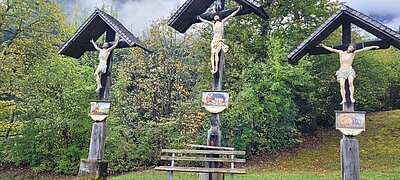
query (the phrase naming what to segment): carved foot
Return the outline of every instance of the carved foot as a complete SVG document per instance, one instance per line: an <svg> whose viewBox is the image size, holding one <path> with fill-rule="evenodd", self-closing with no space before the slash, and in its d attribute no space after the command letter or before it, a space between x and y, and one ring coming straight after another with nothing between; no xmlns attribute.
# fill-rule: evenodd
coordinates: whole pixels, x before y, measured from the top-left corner
<svg viewBox="0 0 400 180"><path fill-rule="evenodd" d="M214 74L219 70L217 69L213 69L211 70L212 74Z"/></svg>
<svg viewBox="0 0 400 180"><path fill-rule="evenodd" d="M96 92L99 92L102 87L103 86L99 86L98 88L97 86Z"/></svg>
<svg viewBox="0 0 400 180"><path fill-rule="evenodd" d="M346 100L344 100L339 104L342 105L347 102L346 101Z"/></svg>
<svg viewBox="0 0 400 180"><path fill-rule="evenodd" d="M352 103L355 103L357 101L352 97L350 97Z"/></svg>

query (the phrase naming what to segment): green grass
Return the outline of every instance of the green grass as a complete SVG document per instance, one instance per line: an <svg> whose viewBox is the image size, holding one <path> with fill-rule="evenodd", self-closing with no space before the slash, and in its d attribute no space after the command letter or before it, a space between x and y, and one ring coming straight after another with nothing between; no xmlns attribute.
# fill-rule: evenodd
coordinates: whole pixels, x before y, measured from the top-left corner
<svg viewBox="0 0 400 180"><path fill-rule="evenodd" d="M235 180L267 180L272 179L279 180L283 179L298 180L308 179L329 180L336 180L340 179L340 172L293 172L287 171L285 172L257 172L249 173L245 175L235 175ZM128 174L116 177L108 178L111 180L163 180L167 177L165 172L157 172L153 170L148 170L146 171ZM361 176L361 180L393 180L400 179L400 172L396 173L395 172L391 173L364 172L362 171ZM178 173L174 173L173 180L198 180L199 178L197 174L193 173ZM229 175L225 175L225 180L230 180Z"/></svg>
<svg viewBox="0 0 400 180"><path fill-rule="evenodd" d="M334 129L323 129L318 132L319 140L319 144L302 149L294 154L285 155L284 153L275 157L263 159L256 165L245 167L248 172L246 175L238 175L234 178L238 180L291 179L324 179L328 180L333 179L340 179L340 156L339 147L342 136L340 132ZM355 137L359 142L361 173L361 179L371 180L382 179L400 179L400 110L367 114L366 125L366 131ZM166 172L157 172L152 170L148 170L109 178L112 180L128 180L166 179ZM191 180L198 179L198 175L193 173L180 173L178 172L174 174L174 179ZM228 175L225 179L229 179Z"/></svg>

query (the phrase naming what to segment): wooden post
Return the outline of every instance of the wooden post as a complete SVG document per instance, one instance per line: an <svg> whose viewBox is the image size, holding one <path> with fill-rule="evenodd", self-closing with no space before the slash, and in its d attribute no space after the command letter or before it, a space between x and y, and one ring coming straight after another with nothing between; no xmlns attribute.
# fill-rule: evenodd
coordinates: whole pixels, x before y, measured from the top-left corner
<svg viewBox="0 0 400 180"><path fill-rule="evenodd" d="M106 124L105 120L100 122L94 122L92 128L88 159L86 160L82 160L80 165L79 174L77 175L91 179L97 177L101 179L105 179L107 175L107 166L108 166L107 162L104 162L103 159L105 147L106 129ZM101 84L103 88L101 88L98 96L99 100L109 100L109 92L111 85L111 78L113 59L113 52L111 52L107 60L107 68L106 73L102 75L101 80ZM116 33L114 30L110 29L106 33L106 42L110 42L115 41L115 37Z"/></svg>
<svg viewBox="0 0 400 180"><path fill-rule="evenodd" d="M207 144L209 146L221 146L221 133L220 129L221 113L213 114L215 113L211 114L211 122L210 120L211 127L208 131ZM218 70L217 72L213 74L213 90L216 91L221 91L222 89L222 77L223 73L224 55L222 49L218 55L219 59L219 60L218 64L214 64ZM223 179L223 174L213 173L208 173L208 180L221 180ZM222 6L216 8L217 12L225 9L225 0L217 0L221 5ZM206 162L206 167L218 167L221 165L217 162ZM207 179L200 175L200 180L207 180ZM211 155L212 158L212 156L219 157L219 155Z"/></svg>
<svg viewBox="0 0 400 180"><path fill-rule="evenodd" d="M360 180L360 166L359 159L358 142L354 136L348 136L344 135L340 142L341 165L341 176L342 180ZM351 24L346 20L342 25L342 44L351 44ZM346 102L342 106L342 111L354 111L354 105L351 101L350 96L349 83L347 79L345 82L346 98Z"/></svg>
<svg viewBox="0 0 400 180"><path fill-rule="evenodd" d="M99 100L108 100L109 98L109 93L111 85L111 77L113 61L113 51L111 51L107 61L107 69L106 73L102 75L101 80L101 84L103 88L100 89L99 96ZM110 42L115 41L115 37L116 33L114 30L110 29L106 32L106 42Z"/></svg>

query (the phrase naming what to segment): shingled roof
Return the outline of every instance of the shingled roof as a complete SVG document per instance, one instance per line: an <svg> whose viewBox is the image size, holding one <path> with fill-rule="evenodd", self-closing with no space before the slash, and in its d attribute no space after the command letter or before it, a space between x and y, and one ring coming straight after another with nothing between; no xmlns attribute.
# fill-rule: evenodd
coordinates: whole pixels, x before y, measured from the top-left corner
<svg viewBox="0 0 400 180"><path fill-rule="evenodd" d="M380 23L362 13L351 8L349 6L343 5L318 28L306 39L289 54L288 57L290 63L297 63L302 57L308 53L311 54L311 51L315 50L315 46L317 45L328 36L341 25L345 22L349 22L356 25L361 28L370 33L381 39L383 41L379 41L375 44L391 45L397 48L400 48L400 35L399 33ZM370 44L374 44L371 41Z"/></svg>
<svg viewBox="0 0 400 180"><path fill-rule="evenodd" d="M192 24L201 22L197 19L197 15L201 15L212 5L215 0L187 0L177 11L171 18L167 24L172 27L178 31L182 33L186 32ZM268 16L260 4L255 1L257 0L233 0L244 8L238 12L237 16L254 12L255 14L264 19L268 19ZM223 18L235 10L226 10L219 13ZM210 20L210 16L206 15L201 17Z"/></svg>
<svg viewBox="0 0 400 180"><path fill-rule="evenodd" d="M64 45L59 51L58 53L75 58L79 58L87 51L91 51L95 50L90 43L90 39L97 39L107 31L113 31L119 34L121 39L122 39L117 47L118 48L129 47L133 47L137 46L149 52L149 49L143 44L129 31L116 19L108 14L98 9L96 9L89 17L78 29L75 33Z"/></svg>

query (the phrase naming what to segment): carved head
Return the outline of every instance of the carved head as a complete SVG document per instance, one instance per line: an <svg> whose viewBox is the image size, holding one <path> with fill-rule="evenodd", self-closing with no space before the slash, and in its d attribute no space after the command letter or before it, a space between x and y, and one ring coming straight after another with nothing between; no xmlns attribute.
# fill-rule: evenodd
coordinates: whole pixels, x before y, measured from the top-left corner
<svg viewBox="0 0 400 180"><path fill-rule="evenodd" d="M215 22L216 21L220 21L220 16L217 14L215 14L213 18Z"/></svg>
<svg viewBox="0 0 400 180"><path fill-rule="evenodd" d="M105 42L102 47L103 49L106 48L106 50L109 46L110 45L106 42Z"/></svg>
<svg viewBox="0 0 400 180"><path fill-rule="evenodd" d="M350 52L354 52L356 49L356 45L353 43L351 43L348 47L347 51Z"/></svg>

